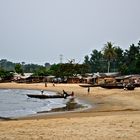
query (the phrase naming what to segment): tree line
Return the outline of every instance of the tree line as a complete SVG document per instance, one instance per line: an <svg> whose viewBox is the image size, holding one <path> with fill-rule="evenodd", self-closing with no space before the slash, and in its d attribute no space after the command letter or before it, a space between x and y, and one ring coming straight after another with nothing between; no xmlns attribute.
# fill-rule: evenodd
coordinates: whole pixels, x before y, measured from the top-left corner
<svg viewBox="0 0 140 140"><path fill-rule="evenodd" d="M85 74L88 70L88 68L86 64L80 64L71 62L65 63L60 64L62 63L57 64L49 65L49 63L46 63L45 66L33 64L18 63L14 63L10 62L5 59L1 59L3 60L0 60L0 77L3 78L11 78L12 76L15 72L19 74L24 75L24 73L33 73L32 76L47 76L52 75L58 77L64 78L66 75L66 77L75 76L78 74ZM8 74L10 74L10 77L7 77Z"/></svg>
<svg viewBox="0 0 140 140"><path fill-rule="evenodd" d="M1 59L0 62L0 77L3 78L9 78L13 76L12 74L15 72L20 73L18 74L24 75L24 73L33 73L33 76L43 76L54 75L54 76L63 78L65 76L69 77L70 76L75 76L78 74L84 75L86 73L93 73L100 72L98 73L116 72L120 72L122 75L127 74L139 74L140 72L140 40L136 45L134 44L130 45L129 49L124 50L118 46L116 46L111 42L107 42L104 46L102 50L100 51L96 49L93 50L90 55L86 55L84 58L84 62L81 64L76 63L72 62L55 64L51 65L49 63L45 63L45 65L44 66L35 64L25 64L25 62L18 63L14 63L9 61L5 59Z"/></svg>
<svg viewBox="0 0 140 140"><path fill-rule="evenodd" d="M119 72L122 74L139 74L140 72L140 40L137 45L134 44L130 45L129 49L124 50L118 46L115 46L112 42L108 42L106 43L101 51L94 49L90 55L86 55L84 59L84 64L88 65L89 69L89 72L94 73L98 72L102 73L113 72Z"/></svg>

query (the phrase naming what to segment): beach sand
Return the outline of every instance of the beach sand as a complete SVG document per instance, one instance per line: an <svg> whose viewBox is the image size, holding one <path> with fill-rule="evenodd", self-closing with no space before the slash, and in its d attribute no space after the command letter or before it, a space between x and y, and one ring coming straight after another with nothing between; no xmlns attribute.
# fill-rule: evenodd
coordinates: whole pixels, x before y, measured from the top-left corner
<svg viewBox="0 0 140 140"><path fill-rule="evenodd" d="M50 140L109 140L113 140L117 139L122 140L138 140L140 136L140 88L136 88L132 91L126 91L122 89L105 89L98 87L91 87L88 95L87 89L79 86L78 84L56 84L55 87L51 84L47 84L46 88L44 83L32 84L27 84L5 83L1 83L0 88L14 88L47 90L51 91L62 92L63 89L71 94L72 90L75 94L75 97L83 100L94 107L86 110L80 110L76 112L70 112L54 114L45 114L45 113L33 116L28 117L20 118L16 120L6 121L0 121L0 139L7 140L21 140L25 139L27 140L32 139L41 140L39 139Z"/></svg>

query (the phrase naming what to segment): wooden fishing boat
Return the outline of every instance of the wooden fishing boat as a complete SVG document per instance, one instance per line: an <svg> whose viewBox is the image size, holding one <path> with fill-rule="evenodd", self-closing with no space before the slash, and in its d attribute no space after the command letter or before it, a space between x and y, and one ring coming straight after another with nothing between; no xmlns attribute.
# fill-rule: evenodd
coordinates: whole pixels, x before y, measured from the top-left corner
<svg viewBox="0 0 140 140"><path fill-rule="evenodd" d="M87 88L90 87L98 87L100 85L88 84L81 84L78 86Z"/></svg>
<svg viewBox="0 0 140 140"><path fill-rule="evenodd" d="M57 98L64 98L65 99L70 96L74 96L73 92L72 94L67 94L66 92L62 94L49 95L43 94L27 94L28 97L33 98L44 99Z"/></svg>
<svg viewBox="0 0 140 140"><path fill-rule="evenodd" d="M134 90L135 88L136 87L132 84L128 84L124 86L123 84L119 83L117 84L103 84L99 85L103 88L112 89L121 89Z"/></svg>
<svg viewBox="0 0 140 140"><path fill-rule="evenodd" d="M38 94L27 94L28 97L35 98L43 99L52 98L64 98L64 96L62 95L46 95L42 94L44 95Z"/></svg>
<svg viewBox="0 0 140 140"><path fill-rule="evenodd" d="M125 87L121 84L100 84L100 87L110 89L123 89Z"/></svg>

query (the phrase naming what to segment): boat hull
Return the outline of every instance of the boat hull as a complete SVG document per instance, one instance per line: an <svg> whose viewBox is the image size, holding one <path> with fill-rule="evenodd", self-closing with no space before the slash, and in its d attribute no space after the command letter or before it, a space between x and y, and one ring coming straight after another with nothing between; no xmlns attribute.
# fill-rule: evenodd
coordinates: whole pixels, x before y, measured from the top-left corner
<svg viewBox="0 0 140 140"><path fill-rule="evenodd" d="M93 87L99 87L99 85L87 84L83 84L82 86L82 84L78 86L82 87L86 87L84 88Z"/></svg>
<svg viewBox="0 0 140 140"><path fill-rule="evenodd" d="M27 94L28 97L33 98L43 99L56 98L67 98L62 95L43 95L39 94L41 95L37 94L39 95L35 94Z"/></svg>
<svg viewBox="0 0 140 140"><path fill-rule="evenodd" d="M121 85L120 86L116 85L115 85L100 85L100 87L110 89L123 89L125 87Z"/></svg>
<svg viewBox="0 0 140 140"><path fill-rule="evenodd" d="M111 89L121 89L134 90L135 88L135 86L130 84L130 85L123 86L122 84L114 85L116 84L112 85L114 84L104 84L100 85L102 88Z"/></svg>

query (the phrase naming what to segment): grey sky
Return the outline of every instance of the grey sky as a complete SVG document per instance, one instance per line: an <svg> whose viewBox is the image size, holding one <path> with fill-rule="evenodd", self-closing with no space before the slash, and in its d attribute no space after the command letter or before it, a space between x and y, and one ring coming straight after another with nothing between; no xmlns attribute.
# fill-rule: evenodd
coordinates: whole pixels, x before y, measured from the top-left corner
<svg viewBox="0 0 140 140"><path fill-rule="evenodd" d="M4 58L16 62L20 62L44 64L46 62L54 63L58 63L60 58L60 54L64 55L63 56L63 62L65 62L69 59L75 59L77 63L80 61L82 62L85 55L89 55L93 49L101 50L106 42L110 41L124 49L128 49L129 45L133 43L137 43L140 38L140 10L139 6L140 4L140 0L0 0L0 59Z"/></svg>

